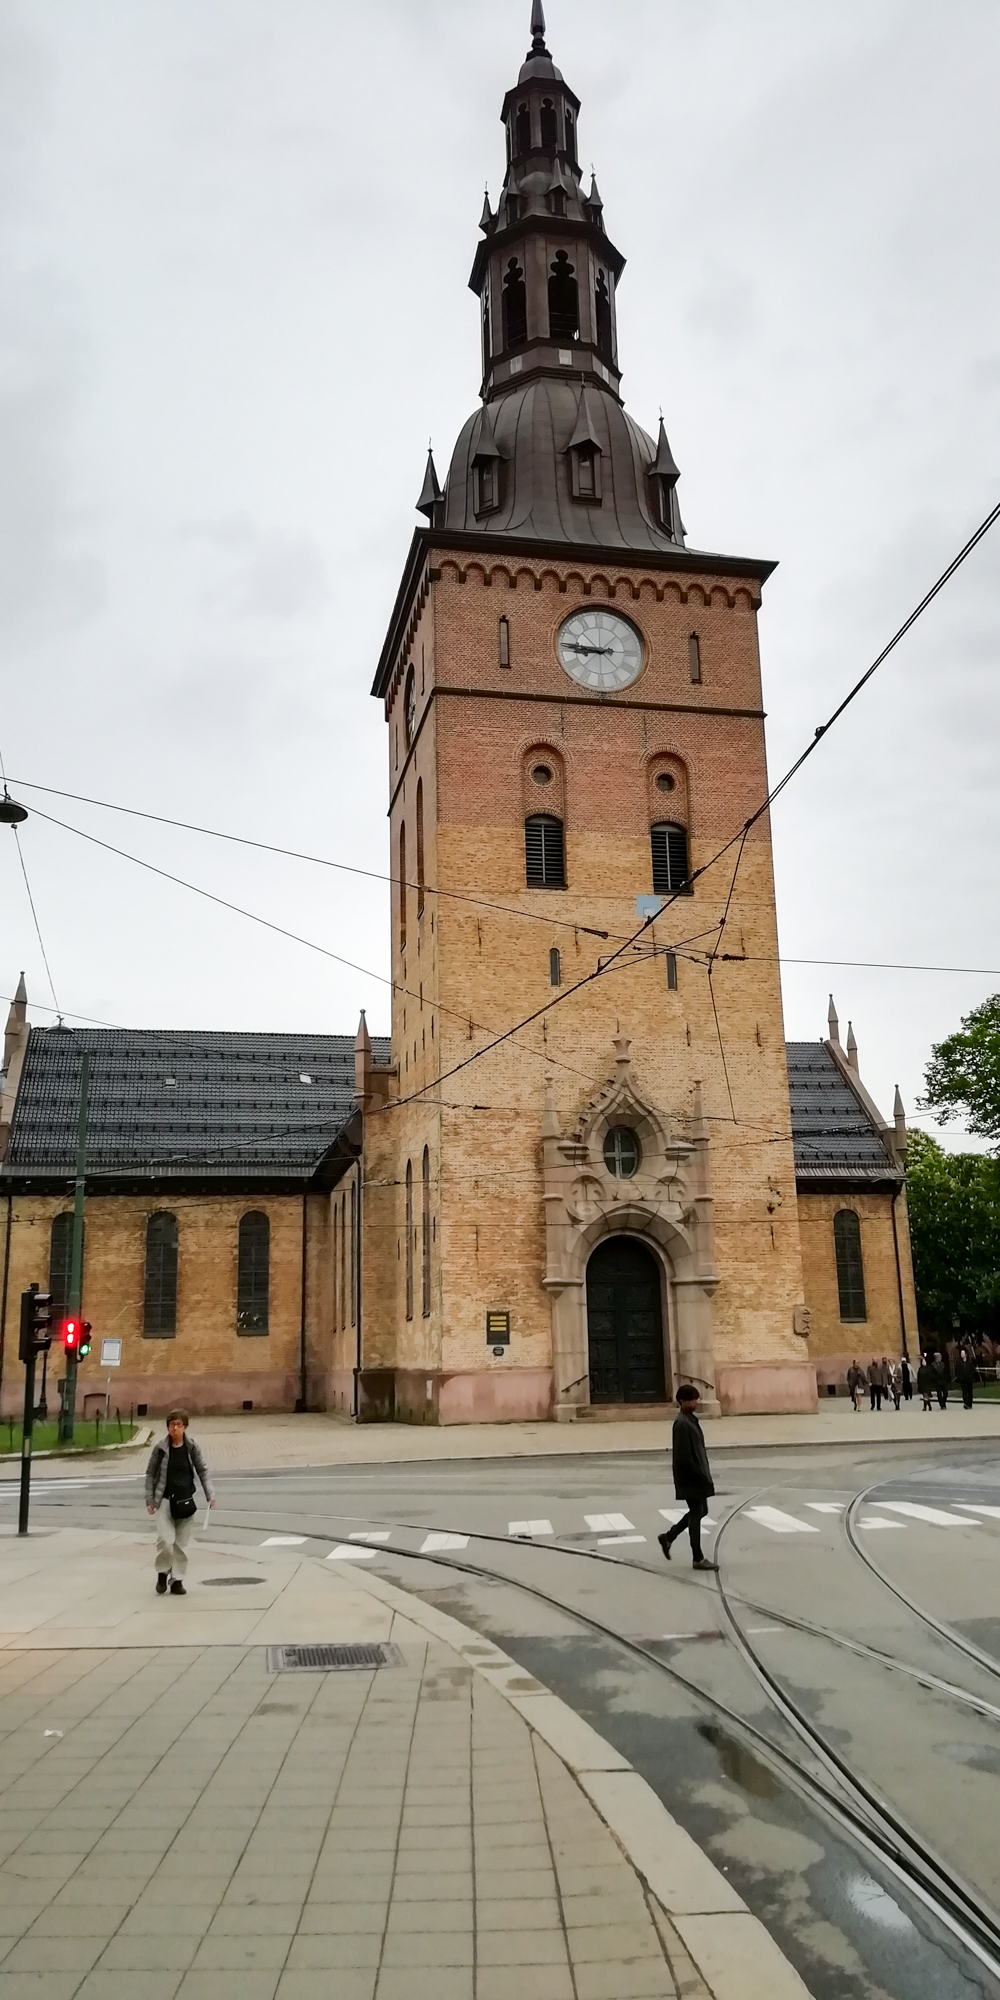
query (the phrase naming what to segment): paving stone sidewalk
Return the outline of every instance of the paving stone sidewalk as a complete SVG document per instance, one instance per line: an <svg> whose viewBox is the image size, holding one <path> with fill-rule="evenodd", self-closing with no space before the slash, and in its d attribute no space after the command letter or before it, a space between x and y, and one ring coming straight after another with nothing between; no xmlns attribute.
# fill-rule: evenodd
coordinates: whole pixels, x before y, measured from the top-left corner
<svg viewBox="0 0 1000 2000"><path fill-rule="evenodd" d="M312 2000L632 2000L635 1995L711 1999L677 1935L570 1772L503 1697L448 1647L396 1616L390 1628L403 1664L364 1672L273 1674L261 1643L171 1644L38 1647L39 1630L23 1631L19 1650L0 1651L0 2000ZM148 1552L138 1543L133 1589L149 1583ZM196 1603L158 1601L155 1615L196 1611ZM73 1538L77 1569L87 1561L79 1534Z"/></svg>

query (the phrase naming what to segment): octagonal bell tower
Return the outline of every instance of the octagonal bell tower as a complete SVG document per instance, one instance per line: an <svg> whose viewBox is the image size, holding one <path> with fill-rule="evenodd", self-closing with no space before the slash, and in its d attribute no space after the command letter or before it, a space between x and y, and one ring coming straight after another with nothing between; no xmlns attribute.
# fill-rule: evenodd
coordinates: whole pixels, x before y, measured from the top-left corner
<svg viewBox="0 0 1000 2000"><path fill-rule="evenodd" d="M541 4L534 0L530 50L502 107L507 169L495 211L486 198L471 283L482 304L481 400L460 433L443 486L429 456L413 539L373 686L387 720L393 897L393 1078L358 1085L365 1125L360 1413L426 1421L594 1418L617 1408L662 1410L681 1379L697 1379L707 1408L812 1408L816 1383L803 1343L802 1287L768 820L715 861L767 792L756 618L771 563L688 547L664 421L655 440L623 408L617 301L625 260L609 238L595 180L584 193L578 160L580 105L547 51Z"/></svg>

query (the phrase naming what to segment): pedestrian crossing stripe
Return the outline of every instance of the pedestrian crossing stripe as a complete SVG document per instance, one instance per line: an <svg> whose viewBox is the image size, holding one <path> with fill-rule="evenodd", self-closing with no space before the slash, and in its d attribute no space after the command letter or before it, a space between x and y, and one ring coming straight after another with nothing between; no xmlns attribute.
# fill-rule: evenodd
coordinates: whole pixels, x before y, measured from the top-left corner
<svg viewBox="0 0 1000 2000"><path fill-rule="evenodd" d="M377 1531L351 1531L348 1538L350 1542L381 1543L387 1543L390 1539L391 1531L387 1530Z"/></svg>
<svg viewBox="0 0 1000 2000"><path fill-rule="evenodd" d="M342 1544L336 1546L327 1556L327 1561L362 1560L371 1559L377 1551L369 1547L356 1544Z"/></svg>
<svg viewBox="0 0 1000 2000"><path fill-rule="evenodd" d="M543 1536L552 1536L554 1532L551 1522L546 1519L521 1520L508 1522L508 1536L522 1538L529 1538Z"/></svg>
<svg viewBox="0 0 1000 2000"><path fill-rule="evenodd" d="M776 1533L782 1534L801 1533L817 1533L821 1531L813 1524L800 1521L796 1517L776 1508L765 1505L758 1505L744 1510L750 1519Z"/></svg>
<svg viewBox="0 0 1000 2000"><path fill-rule="evenodd" d="M663 1519L672 1525L684 1518L688 1511L687 1505L679 1505L669 1508L660 1508L659 1512ZM702 1519L702 1526L709 1527L718 1526L716 1518L706 1514Z"/></svg>
<svg viewBox="0 0 1000 2000"><path fill-rule="evenodd" d="M617 1512L607 1514L586 1514L584 1518L589 1529L596 1534L630 1533L634 1531L634 1524L624 1515Z"/></svg>
<svg viewBox="0 0 1000 2000"><path fill-rule="evenodd" d="M895 1513L933 1525L946 1527L971 1526L979 1525L978 1521L964 1521L953 1513L946 1513L942 1509L911 1502L879 1502L874 1503L890 1512Z"/></svg>
<svg viewBox="0 0 1000 2000"><path fill-rule="evenodd" d="M844 1511L844 1503L823 1502L821 1503L806 1503L810 1510L832 1515L838 1515Z"/></svg>
<svg viewBox="0 0 1000 2000"><path fill-rule="evenodd" d="M645 1543L647 1538L640 1534L635 1533L631 1534L623 1534L599 1538L598 1547L617 1546L634 1543Z"/></svg>
<svg viewBox="0 0 1000 2000"><path fill-rule="evenodd" d="M992 1518L1000 1519L1000 1507L973 1503L965 1503L955 1502L955 1506L963 1512L970 1512Z"/></svg>
<svg viewBox="0 0 1000 2000"><path fill-rule="evenodd" d="M463 1549L468 1546L469 1536L455 1533L433 1531L428 1533L419 1551L421 1554L451 1550Z"/></svg>

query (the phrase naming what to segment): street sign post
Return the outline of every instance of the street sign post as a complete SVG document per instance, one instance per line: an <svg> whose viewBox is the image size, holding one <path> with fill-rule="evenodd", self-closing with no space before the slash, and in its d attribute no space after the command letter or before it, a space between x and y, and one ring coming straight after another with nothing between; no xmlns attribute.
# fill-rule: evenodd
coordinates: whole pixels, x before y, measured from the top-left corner
<svg viewBox="0 0 1000 2000"><path fill-rule="evenodd" d="M100 1362L102 1368L110 1370L121 1365L123 1341L119 1338L108 1338L101 1341ZM109 1371L106 1395L106 1419L110 1414L110 1385L111 1377Z"/></svg>
<svg viewBox="0 0 1000 2000"><path fill-rule="evenodd" d="M41 1292L34 1282L21 1294L19 1356L25 1367L25 1384L22 1437L18 1530L19 1536L27 1536L30 1501L30 1481L34 1410L35 1361L38 1352L47 1353L51 1342L51 1294Z"/></svg>

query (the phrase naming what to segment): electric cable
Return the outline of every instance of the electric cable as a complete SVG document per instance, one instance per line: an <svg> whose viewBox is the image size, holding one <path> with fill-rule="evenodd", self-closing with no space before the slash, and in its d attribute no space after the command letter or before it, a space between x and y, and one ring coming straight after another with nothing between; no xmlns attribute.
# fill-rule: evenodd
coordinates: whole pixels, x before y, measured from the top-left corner
<svg viewBox="0 0 1000 2000"><path fill-rule="evenodd" d="M19 828L15 825L12 829L19 861L40 950L58 1021L63 1018L59 1004L49 961L29 880L25 861L19 838Z"/></svg>

